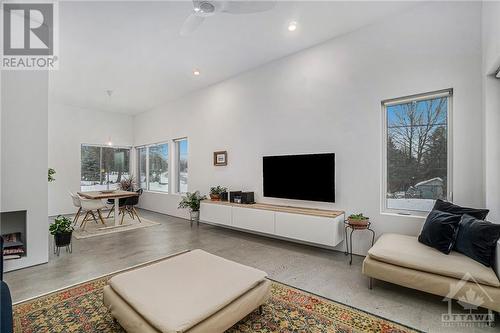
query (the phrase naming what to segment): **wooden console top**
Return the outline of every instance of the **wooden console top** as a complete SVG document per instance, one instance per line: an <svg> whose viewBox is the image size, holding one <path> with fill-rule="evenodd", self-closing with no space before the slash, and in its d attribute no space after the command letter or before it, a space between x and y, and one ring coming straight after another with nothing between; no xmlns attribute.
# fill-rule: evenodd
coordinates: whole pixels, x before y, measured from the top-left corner
<svg viewBox="0 0 500 333"><path fill-rule="evenodd" d="M273 211L286 213L290 213L308 215L314 216L335 218L344 214L344 211L329 210L321 209L299 207L278 205L268 204L263 203L247 204L241 204L224 201L203 200L202 203L222 205L235 207L248 208Z"/></svg>

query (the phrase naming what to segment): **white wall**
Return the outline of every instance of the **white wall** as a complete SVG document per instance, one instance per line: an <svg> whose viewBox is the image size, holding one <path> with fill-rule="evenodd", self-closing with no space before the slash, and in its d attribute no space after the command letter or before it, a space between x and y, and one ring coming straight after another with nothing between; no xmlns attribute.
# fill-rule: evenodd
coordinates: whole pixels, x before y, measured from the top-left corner
<svg viewBox="0 0 500 333"><path fill-rule="evenodd" d="M49 144L48 159L48 165L56 170L55 181L49 184L49 216L76 212L68 192L75 192L80 190L80 147L82 143L91 144L101 144L105 145L110 137L114 145L121 146L131 146L133 142L133 131L132 116L123 114L97 111L70 106L50 103L49 108L49 125L48 140Z"/></svg>
<svg viewBox="0 0 500 333"><path fill-rule="evenodd" d="M394 232L417 235L423 222L422 218L381 215L380 210L381 163L381 100L452 87L454 92L453 128L454 201L460 204L482 207L485 203L483 187L483 118L481 110L481 3L453 3L424 4L411 11L276 61L200 91L146 113L136 116L134 137L137 145L185 136L189 138L189 189L207 192L211 185L225 185L231 188L255 191L257 201L347 210L348 213L362 211L372 218L377 233ZM332 204L262 198L262 155L315 152L336 152L337 202ZM144 194L142 207L175 215L180 214L175 207L179 197L174 195ZM212 152L227 149L229 162L228 167L213 167ZM355 252L364 253L368 247L368 235L362 235L363 241L355 240Z"/></svg>
<svg viewBox="0 0 500 333"><path fill-rule="evenodd" d="M27 210L27 256L17 260L6 261L6 270L10 270L48 262L47 188L47 144L48 122L48 73L43 71L2 71L1 78L1 158L1 212Z"/></svg>
<svg viewBox="0 0 500 333"><path fill-rule="evenodd" d="M483 90L485 121L485 182L486 204L491 210L488 218L492 221L500 223L500 131L498 130L500 126L500 80L493 77L493 75L500 66L500 2L483 2L483 20L482 25L483 41Z"/></svg>

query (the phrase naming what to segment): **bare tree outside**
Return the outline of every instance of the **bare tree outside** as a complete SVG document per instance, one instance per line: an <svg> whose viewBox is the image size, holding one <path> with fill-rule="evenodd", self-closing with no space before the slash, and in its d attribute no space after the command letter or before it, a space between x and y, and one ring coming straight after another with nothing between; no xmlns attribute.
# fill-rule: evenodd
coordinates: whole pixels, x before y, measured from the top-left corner
<svg viewBox="0 0 500 333"><path fill-rule="evenodd" d="M447 142L448 96L407 102L386 107L387 125L387 190L388 208L415 210L430 210L435 199L446 199L448 175L447 164L448 159Z"/></svg>

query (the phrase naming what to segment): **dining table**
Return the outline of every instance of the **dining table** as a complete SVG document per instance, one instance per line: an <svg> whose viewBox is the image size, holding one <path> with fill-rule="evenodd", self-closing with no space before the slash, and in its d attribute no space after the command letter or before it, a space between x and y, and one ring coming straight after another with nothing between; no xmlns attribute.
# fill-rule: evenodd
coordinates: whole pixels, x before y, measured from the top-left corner
<svg viewBox="0 0 500 333"><path fill-rule="evenodd" d="M97 199L103 200L114 199L114 223L115 227L119 227L119 199L137 196L140 195L136 192L119 190L110 191L104 190L106 191L86 191L78 192L78 195L82 196L83 198L96 200Z"/></svg>

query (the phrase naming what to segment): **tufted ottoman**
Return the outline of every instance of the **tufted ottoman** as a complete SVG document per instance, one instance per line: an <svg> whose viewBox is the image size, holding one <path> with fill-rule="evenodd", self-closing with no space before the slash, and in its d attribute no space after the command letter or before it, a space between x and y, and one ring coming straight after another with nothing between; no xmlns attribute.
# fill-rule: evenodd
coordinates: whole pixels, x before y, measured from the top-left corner
<svg viewBox="0 0 500 333"><path fill-rule="evenodd" d="M221 258L201 250L192 250L143 267L119 274L110 279L104 289L104 303L121 326L129 333L176 333L180 332L199 333L223 332L266 302L270 293L271 282L267 280L265 272Z"/></svg>

